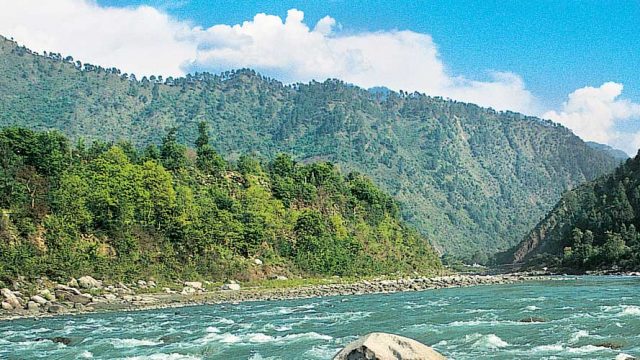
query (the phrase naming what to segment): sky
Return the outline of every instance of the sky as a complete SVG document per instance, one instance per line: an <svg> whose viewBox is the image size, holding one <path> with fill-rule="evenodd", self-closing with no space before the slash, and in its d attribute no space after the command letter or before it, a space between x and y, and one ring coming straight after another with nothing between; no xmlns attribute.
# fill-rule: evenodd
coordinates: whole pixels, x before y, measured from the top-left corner
<svg viewBox="0 0 640 360"><path fill-rule="evenodd" d="M336 78L364 87L385 86L394 90L414 91L547 118L567 126L583 139L608 144L634 155L640 146L640 1L503 1L435 1L329 0L325 1L151 0L0 0L0 33L34 50L59 52L84 61L142 75L180 76L193 71L219 72L235 68L248 67L287 83Z"/></svg>

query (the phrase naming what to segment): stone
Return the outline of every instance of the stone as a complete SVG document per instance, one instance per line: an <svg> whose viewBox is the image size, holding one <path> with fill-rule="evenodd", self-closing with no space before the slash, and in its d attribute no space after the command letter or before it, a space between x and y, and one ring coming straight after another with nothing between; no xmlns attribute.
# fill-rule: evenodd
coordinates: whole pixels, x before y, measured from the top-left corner
<svg viewBox="0 0 640 360"><path fill-rule="evenodd" d="M230 291L237 291L241 289L240 285L234 282L235 283L231 283L230 281L230 283L222 285L221 290Z"/></svg>
<svg viewBox="0 0 640 360"><path fill-rule="evenodd" d="M538 317L528 317L521 319L520 322L527 323L540 323L545 322L545 319Z"/></svg>
<svg viewBox="0 0 640 360"><path fill-rule="evenodd" d="M67 286L77 288L80 286L78 282L79 281L74 278L71 278L69 282L68 281Z"/></svg>
<svg viewBox="0 0 640 360"><path fill-rule="evenodd" d="M34 312L39 311L39 304L34 301L29 301L27 305L27 310Z"/></svg>
<svg viewBox="0 0 640 360"><path fill-rule="evenodd" d="M43 297L39 295L35 295L31 297L30 300L40 305L43 305L47 303L49 301Z"/></svg>
<svg viewBox="0 0 640 360"><path fill-rule="evenodd" d="M65 311L65 307L61 305L57 304L51 304L47 309L48 312L51 313L61 313Z"/></svg>
<svg viewBox="0 0 640 360"><path fill-rule="evenodd" d="M155 281L151 280L150 279L147 283L147 285L151 288L155 288L157 285Z"/></svg>
<svg viewBox="0 0 640 360"><path fill-rule="evenodd" d="M4 299L4 301L11 305L14 309L17 309L22 307L21 301L20 300L12 291L7 288L0 289L0 293Z"/></svg>
<svg viewBox="0 0 640 360"><path fill-rule="evenodd" d="M84 276L80 278L79 277L78 282L79 286L86 289L98 288L98 289L102 288L102 281L97 280L90 276Z"/></svg>
<svg viewBox="0 0 640 360"><path fill-rule="evenodd" d="M419 342L412 339L396 335L384 333L371 333L360 338L349 344L337 354L335 355L334 360L444 360L446 358L431 348Z"/></svg>
<svg viewBox="0 0 640 360"><path fill-rule="evenodd" d="M182 291L181 294L184 295L191 295L196 293L196 290L194 288L187 286L185 286Z"/></svg>
<svg viewBox="0 0 640 360"><path fill-rule="evenodd" d="M64 337L55 337L51 338L38 338L34 340L37 341L51 341L55 343L60 343L66 345L72 344L71 343L71 339Z"/></svg>
<svg viewBox="0 0 640 360"><path fill-rule="evenodd" d="M66 300L71 302L75 304L80 304L85 305L91 302L92 302L93 298L91 296L84 294L78 295L72 294L72 295L66 298Z"/></svg>
<svg viewBox="0 0 640 360"><path fill-rule="evenodd" d="M143 288L147 288L147 282L143 280L138 280L137 283L138 287Z"/></svg>
<svg viewBox="0 0 640 360"><path fill-rule="evenodd" d="M184 286L193 288L197 290L204 290L203 285L202 287L202 282L194 281L192 282L184 282Z"/></svg>
<svg viewBox="0 0 640 360"><path fill-rule="evenodd" d="M279 275L275 277L275 280L284 281L288 280L289 279L285 276Z"/></svg>
<svg viewBox="0 0 640 360"><path fill-rule="evenodd" d="M259 265L263 265L263 261L260 259L257 258L253 260L254 262L254 264Z"/></svg>
<svg viewBox="0 0 640 360"><path fill-rule="evenodd" d="M7 302L3 301L1 304L1 307L3 310L10 311L14 309L12 305Z"/></svg>
<svg viewBox="0 0 640 360"><path fill-rule="evenodd" d="M176 293L176 292L167 287L164 287L162 290L163 292L167 294L171 294Z"/></svg>
<svg viewBox="0 0 640 360"><path fill-rule="evenodd" d="M113 294L108 293L103 295L104 298L109 301L113 301L117 299L117 296Z"/></svg>
<svg viewBox="0 0 640 360"><path fill-rule="evenodd" d="M59 290L70 293L78 295L82 294L81 293L78 289L60 284L57 284L55 288L55 292L57 297L58 296L57 294Z"/></svg>
<svg viewBox="0 0 640 360"><path fill-rule="evenodd" d="M44 289L39 292L39 293L42 297L49 301L53 301L55 300L55 296L53 295L49 289Z"/></svg>

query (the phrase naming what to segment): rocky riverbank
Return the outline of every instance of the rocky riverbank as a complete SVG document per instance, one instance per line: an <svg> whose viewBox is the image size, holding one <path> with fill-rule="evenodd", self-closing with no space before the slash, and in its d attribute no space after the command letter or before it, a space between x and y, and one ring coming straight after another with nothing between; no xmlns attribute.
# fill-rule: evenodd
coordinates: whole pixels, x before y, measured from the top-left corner
<svg viewBox="0 0 640 360"><path fill-rule="evenodd" d="M503 275L452 275L448 276L366 280L350 283L332 283L317 285L286 286L287 279L273 280L281 281L283 286L274 288L263 286L244 287L236 282L229 282L222 285L196 281L185 282L160 289L153 280L140 280L132 284L117 283L109 284L88 276L70 280L66 285L40 279L34 284L18 281L13 284L13 289L5 288L0 290L2 298L2 308L0 318L4 320L28 317L37 317L84 313L96 311L130 311L148 309L185 306L203 304L232 303L245 301L276 300L344 295L353 295L407 291L419 291L455 287L497 284L506 284L531 280L545 280L549 277L529 274L507 274Z"/></svg>

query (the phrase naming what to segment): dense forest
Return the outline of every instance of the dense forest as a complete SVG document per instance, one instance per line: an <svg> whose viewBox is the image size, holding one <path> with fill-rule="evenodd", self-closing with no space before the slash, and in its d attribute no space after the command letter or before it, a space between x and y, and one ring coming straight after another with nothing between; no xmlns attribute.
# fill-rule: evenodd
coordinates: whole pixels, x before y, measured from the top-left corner
<svg viewBox="0 0 640 360"><path fill-rule="evenodd" d="M169 130L159 146L151 145L139 151L129 142L79 142L73 146L59 131L39 132L13 127L0 130L0 275L4 277L45 275L61 279L89 274L107 278L134 280L142 275L163 278L195 277L211 279L265 277L270 273L310 275L357 275L438 271L441 265L438 256L426 240L401 222L397 202L377 188L368 178L356 173L342 175L336 166L325 161L302 165L281 153L268 163L252 156L241 156L234 162L225 161L210 145L206 124L201 123L194 150L177 143L175 130ZM257 267L253 259L260 259L264 265Z"/></svg>
<svg viewBox="0 0 640 360"><path fill-rule="evenodd" d="M241 154L252 153L270 160L284 151L300 162L330 161L345 170L364 173L400 202L404 218L426 236L445 254L486 262L487 255L513 247L545 214L566 190L611 171L619 162L605 150L591 148L567 129L551 122L510 112L502 112L416 93L365 90L336 80L288 85L261 76L250 70L231 71L216 75L204 73L190 74L183 78L146 77L138 79L133 75L88 64L57 54L37 55L11 41L0 38L0 126L19 126L42 131L57 129L73 139L117 141L123 139L138 147L160 143L167 130L175 127L177 140L183 144L192 144L198 135L198 123L205 122L209 127L212 146L227 159L237 161Z"/></svg>
<svg viewBox="0 0 640 360"><path fill-rule="evenodd" d="M532 265L562 267L577 270L609 269L613 268L626 269L640 269L640 191L640 155L633 159L629 159L612 173L567 192L556 206L514 250L512 261L520 262L527 261Z"/></svg>

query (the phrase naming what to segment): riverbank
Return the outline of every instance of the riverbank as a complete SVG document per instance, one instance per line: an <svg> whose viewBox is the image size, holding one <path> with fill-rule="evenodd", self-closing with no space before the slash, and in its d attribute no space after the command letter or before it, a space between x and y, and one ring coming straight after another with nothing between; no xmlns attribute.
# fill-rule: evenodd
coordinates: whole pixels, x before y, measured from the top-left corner
<svg viewBox="0 0 640 360"><path fill-rule="evenodd" d="M29 295L7 289L2 289L3 308L0 312L0 320L10 320L22 318L34 318L111 311L134 311L211 304L308 298L344 295L355 295L419 291L446 288L484 285L507 284L525 281L549 279L549 276L525 274L506 274L502 275L459 275L390 279L376 279L342 283L332 279L316 279L306 284L302 281L272 280L244 288L239 284L233 282L220 286L216 284L196 282L184 282L173 287L183 287L180 292L167 287L159 290L153 282L140 281L136 284L117 284L105 286L98 280L86 277L66 285L53 283L41 283L39 288ZM13 305L11 310L5 304Z"/></svg>

